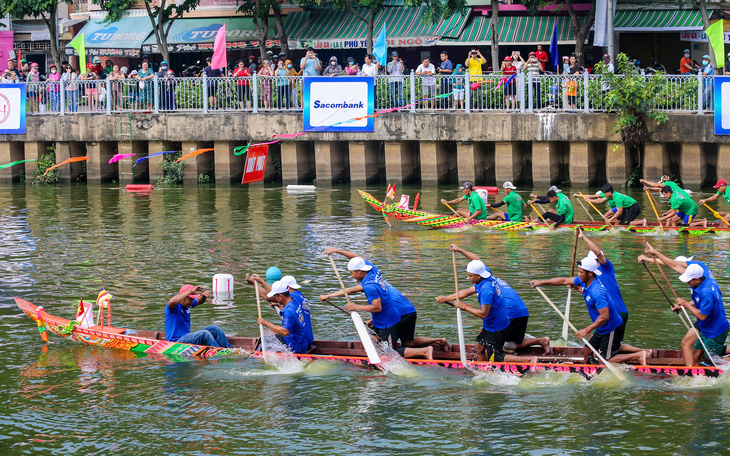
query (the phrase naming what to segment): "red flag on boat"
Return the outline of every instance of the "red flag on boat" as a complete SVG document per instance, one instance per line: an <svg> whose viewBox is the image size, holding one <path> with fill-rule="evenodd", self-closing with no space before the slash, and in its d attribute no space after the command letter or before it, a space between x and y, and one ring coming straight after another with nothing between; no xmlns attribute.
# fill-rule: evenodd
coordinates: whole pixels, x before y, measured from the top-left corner
<svg viewBox="0 0 730 456"><path fill-rule="evenodd" d="M386 196L391 199L394 199L395 197L396 192L395 189L395 184L390 184L386 192Z"/></svg>
<svg viewBox="0 0 730 456"><path fill-rule="evenodd" d="M252 146L248 149L245 162L242 184L257 182L264 180L265 169L266 165L268 150L269 145L258 145L256 146Z"/></svg>

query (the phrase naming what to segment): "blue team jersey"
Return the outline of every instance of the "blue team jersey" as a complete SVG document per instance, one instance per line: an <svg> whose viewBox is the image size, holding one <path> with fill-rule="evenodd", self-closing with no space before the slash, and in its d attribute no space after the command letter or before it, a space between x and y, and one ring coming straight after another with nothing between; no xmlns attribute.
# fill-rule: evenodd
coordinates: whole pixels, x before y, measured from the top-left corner
<svg viewBox="0 0 730 456"><path fill-rule="evenodd" d="M620 291L614 267L612 263L607 258L605 266L598 261L598 268L602 273L602 275L596 277L603 285L605 288L609 298L619 313L628 313L628 310L625 304Z"/></svg>
<svg viewBox="0 0 730 456"><path fill-rule="evenodd" d="M499 278L495 278L497 284L500 290L506 306L508 316L510 320L512 319L529 316L529 312L524 302L513 288L505 281Z"/></svg>
<svg viewBox="0 0 730 456"><path fill-rule="evenodd" d="M179 304L175 308L171 309L166 302L165 307L165 330L166 340L172 342L176 341L183 336L190 333L191 319L191 309L198 305L198 301L194 299L192 304L188 309Z"/></svg>
<svg viewBox="0 0 730 456"><path fill-rule="evenodd" d="M301 306L304 317L307 330L307 340L308 344L314 343L313 330L311 319L311 314L309 305L309 301L304 297L300 291L295 290L290 292L291 298L296 301Z"/></svg>
<svg viewBox="0 0 730 456"><path fill-rule="evenodd" d="M595 322L600 315L599 311L604 308L609 308L609 321L605 323L597 329L598 334L603 335L615 330L623 323L623 320L609 298L606 289L601 282L597 280L592 280L590 287L581 281L579 277L574 277L574 284L583 287L583 296L592 321Z"/></svg>
<svg viewBox="0 0 730 456"><path fill-rule="evenodd" d="M390 285L382 276L377 268L369 261L365 261L366 265L373 266L361 283L369 303L380 298L381 306L381 311L372 313L373 326L380 329L388 328L400 322L400 316L397 309L393 303L391 297Z"/></svg>
<svg viewBox="0 0 730 456"><path fill-rule="evenodd" d="M412 303L395 287L389 284L390 297L398 312L400 317L402 317L407 314L416 313L416 309Z"/></svg>
<svg viewBox="0 0 730 456"><path fill-rule="evenodd" d="M483 326L484 330L492 332L500 331L508 327L510 322L505 303L499 287L494 280L482 278L480 282L475 284L479 305L491 305L489 313L483 320Z"/></svg>
<svg viewBox="0 0 730 456"><path fill-rule="evenodd" d="M697 323L704 337L709 338L714 338L719 336L729 328L729 323L727 319L724 305L719 287L717 283L706 278L697 288L692 289L692 299L696 308L703 314L708 317L704 320L697 319Z"/></svg>
<svg viewBox="0 0 730 456"><path fill-rule="evenodd" d="M298 301L292 300L283 309L281 315L283 328L289 330L289 335L284 337L284 341L289 349L294 353L306 353L308 347L307 336L307 327L301 305Z"/></svg>

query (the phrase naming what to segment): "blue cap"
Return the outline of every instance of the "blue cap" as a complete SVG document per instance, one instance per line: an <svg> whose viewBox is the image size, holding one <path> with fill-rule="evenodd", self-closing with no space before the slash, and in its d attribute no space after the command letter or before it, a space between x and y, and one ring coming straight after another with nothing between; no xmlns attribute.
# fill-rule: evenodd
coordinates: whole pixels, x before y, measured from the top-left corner
<svg viewBox="0 0 730 456"><path fill-rule="evenodd" d="M690 50L688 49L686 49L682 52L686 53L690 53Z"/></svg>
<svg viewBox="0 0 730 456"><path fill-rule="evenodd" d="M161 66L163 64L168 64L168 62L164 60L161 62Z"/></svg>
<svg viewBox="0 0 730 456"><path fill-rule="evenodd" d="M282 273L280 269L276 267L271 267L267 269L266 274L266 279L267 283L272 283L281 279L282 275Z"/></svg>

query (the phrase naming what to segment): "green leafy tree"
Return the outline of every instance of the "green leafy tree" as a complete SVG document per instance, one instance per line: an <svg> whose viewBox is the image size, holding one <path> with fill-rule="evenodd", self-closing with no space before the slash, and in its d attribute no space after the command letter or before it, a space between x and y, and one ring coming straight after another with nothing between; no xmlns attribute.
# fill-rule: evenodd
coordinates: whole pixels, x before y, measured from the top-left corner
<svg viewBox="0 0 730 456"><path fill-rule="evenodd" d="M281 12L281 5L278 0L236 0L239 6L238 11L251 16L253 21L259 43L259 47L262 59L266 53L266 41L269 29L269 22L272 12L275 18L277 30L277 38L279 39L282 52L289 56L288 38L286 34L283 18Z"/></svg>
<svg viewBox="0 0 730 456"><path fill-rule="evenodd" d="M199 4L201 0L143 0L144 5L151 22L154 35L163 60L169 61L169 53L167 41L170 30L174 22L185 14L195 9ZM95 4L99 5L102 9L108 13L107 17L107 21L111 22L119 20L123 15L126 10L130 9L138 3L138 0L92 0Z"/></svg>
<svg viewBox="0 0 730 456"><path fill-rule="evenodd" d="M51 52L54 63L60 68L61 62L58 45L58 31L56 18L59 4L70 3L72 1L56 0L0 0L0 14L3 16L9 15L15 18L31 17L36 18L41 18L48 27L50 35Z"/></svg>
<svg viewBox="0 0 730 456"><path fill-rule="evenodd" d="M644 144L649 138L649 125L654 122L658 125L667 121L668 117L667 113L659 111L656 107L662 105L666 96L667 80L663 74L657 74L647 78L640 73L635 66L631 64L626 54L620 53L616 58L617 73L604 72L605 66L602 61L596 65L596 73L602 73L603 81L609 90L604 97L604 102L606 109L616 114L616 120L611 131L621 134L623 145L632 158L634 168L640 169L642 164L641 153Z"/></svg>
<svg viewBox="0 0 730 456"><path fill-rule="evenodd" d="M585 16L578 15L574 7L576 0L523 0L522 2L526 7L529 14L536 15L540 8L550 5L561 5L561 8L554 12L559 12L566 11L570 18L571 29L576 42L574 52L579 65L585 65L584 50L586 40L595 22L596 12L596 4L597 0L590 0L590 8L588 12Z"/></svg>

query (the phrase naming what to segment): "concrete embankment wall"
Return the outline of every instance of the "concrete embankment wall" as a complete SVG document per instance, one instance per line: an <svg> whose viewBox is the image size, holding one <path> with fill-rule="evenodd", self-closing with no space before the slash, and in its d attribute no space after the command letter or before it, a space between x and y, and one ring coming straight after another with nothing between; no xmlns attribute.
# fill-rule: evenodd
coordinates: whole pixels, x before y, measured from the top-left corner
<svg viewBox="0 0 730 456"><path fill-rule="evenodd" d="M672 114L668 123L650 126L650 139L639 157L631 157L620 145L621 136L611 131L615 117L605 114L561 113L550 114L484 113L446 113L393 113L376 118L374 133L312 133L271 145L266 180L306 184L316 179L318 185L345 183L403 182L430 185L453 183L469 180L486 185L499 184L507 179L520 184L557 184L569 181L574 185L601 185L607 181L619 185L626 181L639 160L645 177L652 179L670 173L688 185L705 185L730 174L730 138L714 135L712 115ZM184 161L184 183L197 183L199 174L210 175L217 184L240 182L244 157L234 155L233 149L250 141L270 141L272 135L302 131L301 113L267 113L251 114L229 113L224 114L134 114L132 127L134 159L161 151L181 149L184 153L201 148L215 148L212 152ZM89 156L86 166L86 181L154 182L161 174L162 155L143 162L131 171L129 161L109 165L107 160L120 151L120 117L102 115L78 116L29 116L26 135L0 135L0 163L39 157L51 146L55 146L57 164L69 157ZM82 164L61 167L60 181L74 181L83 171ZM17 181L22 166L0 170L0 182ZM25 163L26 176L32 174L35 163Z"/></svg>

